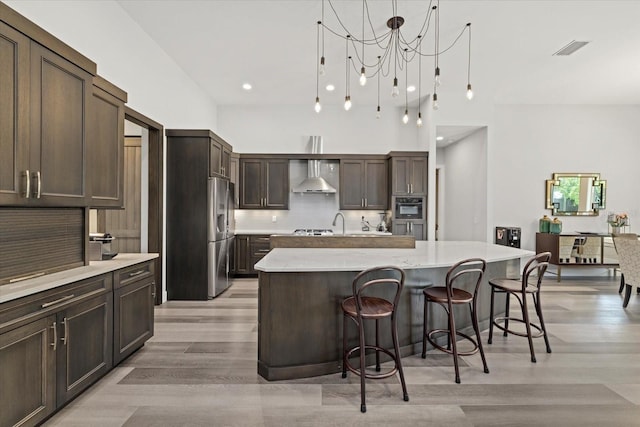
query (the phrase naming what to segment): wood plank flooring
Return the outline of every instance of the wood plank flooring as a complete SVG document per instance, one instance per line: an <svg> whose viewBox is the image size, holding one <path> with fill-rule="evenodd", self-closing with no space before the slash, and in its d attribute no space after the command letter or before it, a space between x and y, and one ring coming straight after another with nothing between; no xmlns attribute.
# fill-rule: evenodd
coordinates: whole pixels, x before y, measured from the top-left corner
<svg viewBox="0 0 640 427"><path fill-rule="evenodd" d="M531 363L526 339L494 332L494 344L485 346L490 373L483 373L479 354L461 360L461 384L455 384L451 357L438 352L429 352L425 361L418 355L403 358L410 402L403 402L400 384L396 378L367 382L367 414L360 413L359 378L350 374L346 380L338 374L292 381L268 382L257 374L257 280L235 279L233 286L215 300L204 302L171 301L156 308L156 334L146 345L48 421L45 426L417 426L640 426L640 295L633 294L626 310L622 308L622 297L617 293L618 283L615 279L564 279L560 284L552 277L545 281L542 300L553 353L546 354L543 339L534 340L538 363ZM488 331L483 331L485 344Z"/></svg>

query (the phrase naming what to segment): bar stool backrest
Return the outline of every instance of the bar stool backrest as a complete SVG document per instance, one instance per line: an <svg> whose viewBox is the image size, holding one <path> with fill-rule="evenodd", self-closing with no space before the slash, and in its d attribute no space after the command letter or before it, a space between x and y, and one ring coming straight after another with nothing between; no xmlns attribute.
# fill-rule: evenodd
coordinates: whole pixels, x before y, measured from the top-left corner
<svg viewBox="0 0 640 427"><path fill-rule="evenodd" d="M381 267L376 267L362 271L355 277L352 283L352 289L356 302L356 307L359 314L362 309L362 297L373 296L385 299L393 305L394 311L398 304L401 292L404 286L405 274L403 270L394 266L385 266ZM388 291L390 286L391 292Z"/></svg>
<svg viewBox="0 0 640 427"><path fill-rule="evenodd" d="M541 286L541 282L549 264L551 256L551 252L542 252L532 257L526 264L523 269L522 280L522 292L525 293L527 286L535 286L539 290ZM531 275L536 271L536 276L535 283L530 283Z"/></svg>
<svg viewBox="0 0 640 427"><path fill-rule="evenodd" d="M473 291L474 298L477 296L480 284L486 269L486 260L479 258L469 258L461 261L453 265L448 271L446 277L446 288L449 301L453 298L453 290L455 282L467 276L476 274L477 276Z"/></svg>

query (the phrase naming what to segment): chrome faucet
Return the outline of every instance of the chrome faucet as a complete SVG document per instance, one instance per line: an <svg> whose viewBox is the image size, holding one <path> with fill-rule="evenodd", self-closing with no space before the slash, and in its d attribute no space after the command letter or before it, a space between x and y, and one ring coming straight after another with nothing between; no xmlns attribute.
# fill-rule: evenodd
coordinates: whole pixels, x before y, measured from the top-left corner
<svg viewBox="0 0 640 427"><path fill-rule="evenodd" d="M332 226L336 226L337 221L338 217L342 217L342 234L345 235L345 220L344 216L341 212L337 212L333 220Z"/></svg>

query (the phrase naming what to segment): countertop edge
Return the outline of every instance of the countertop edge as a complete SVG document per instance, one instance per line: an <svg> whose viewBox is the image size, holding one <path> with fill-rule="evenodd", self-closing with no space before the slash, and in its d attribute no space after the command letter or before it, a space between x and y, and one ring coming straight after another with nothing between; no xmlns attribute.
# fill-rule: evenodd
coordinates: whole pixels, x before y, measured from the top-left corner
<svg viewBox="0 0 640 427"><path fill-rule="evenodd" d="M105 261L91 261L89 265L66 270L19 282L0 286L0 304L48 290L71 283L97 276L157 258L160 256L156 253L147 253L141 254L128 253L124 254L119 254L111 260Z"/></svg>

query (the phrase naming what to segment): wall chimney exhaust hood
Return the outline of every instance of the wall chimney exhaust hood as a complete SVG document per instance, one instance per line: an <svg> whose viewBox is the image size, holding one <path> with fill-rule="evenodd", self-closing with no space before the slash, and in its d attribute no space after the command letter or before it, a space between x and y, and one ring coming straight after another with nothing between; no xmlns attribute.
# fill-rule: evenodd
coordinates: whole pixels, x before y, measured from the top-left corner
<svg viewBox="0 0 640 427"><path fill-rule="evenodd" d="M308 165L307 178L292 189L292 192L297 193L316 193L321 194L336 193L336 189L329 184L325 179L320 176L320 172L321 160L309 160ZM321 136L311 136L310 138L311 154L322 154L323 149Z"/></svg>

